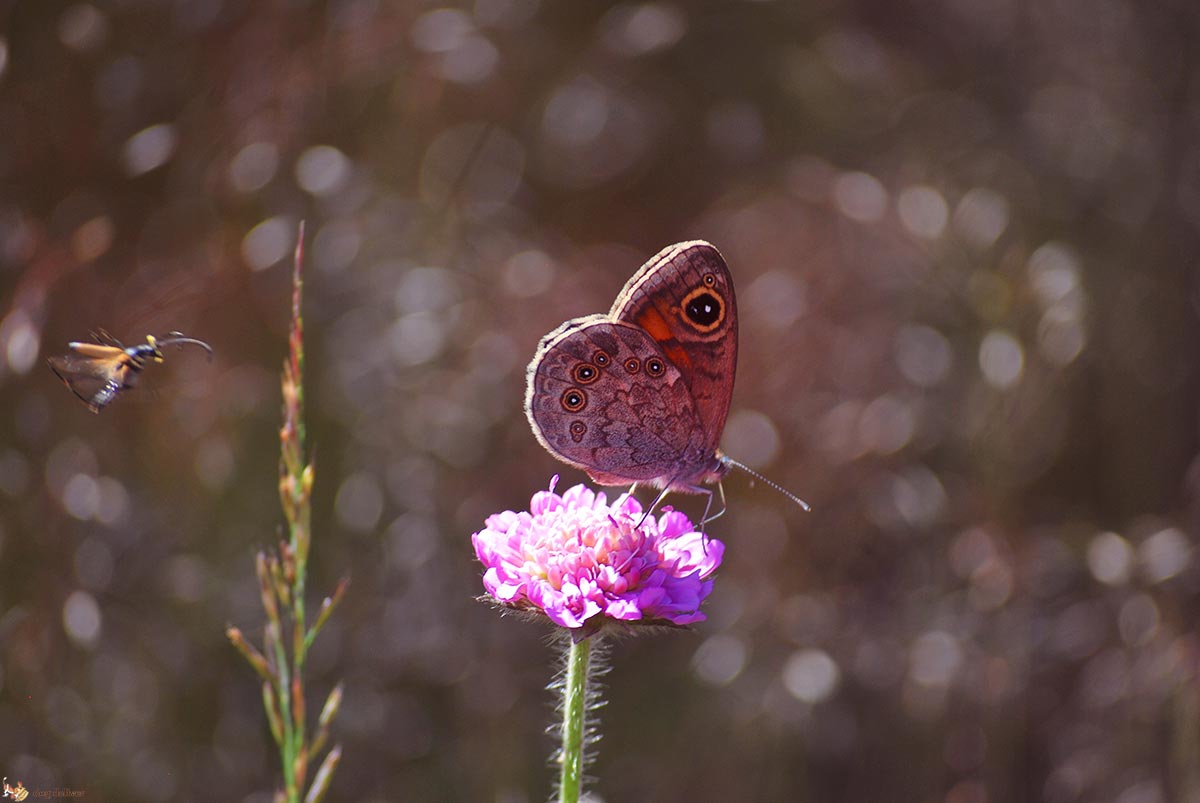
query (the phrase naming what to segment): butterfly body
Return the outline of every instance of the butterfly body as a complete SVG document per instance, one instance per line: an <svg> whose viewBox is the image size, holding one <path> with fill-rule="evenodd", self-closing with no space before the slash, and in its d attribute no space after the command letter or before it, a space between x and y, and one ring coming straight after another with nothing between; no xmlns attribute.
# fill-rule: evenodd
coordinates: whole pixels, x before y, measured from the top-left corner
<svg viewBox="0 0 1200 803"><path fill-rule="evenodd" d="M719 481L734 465L717 449L729 410L737 358L737 316L732 277L718 250L706 242L694 241L669 246L646 263L627 283L608 314L571 319L544 337L527 371L526 411L534 433L545 448L561 460L585 470L597 483L608 485L638 483L686 493L712 493L702 485Z"/></svg>
<svg viewBox="0 0 1200 803"><path fill-rule="evenodd" d="M95 342L72 342L68 344L71 354L49 358L48 363L54 372L74 394L86 404L93 413L97 413L115 399L122 391L135 387L142 371L150 363L164 362L162 347L170 345L196 345L206 350L211 358L212 350L208 344L173 331L162 340L148 335L146 343L127 347L103 330L94 334Z"/></svg>

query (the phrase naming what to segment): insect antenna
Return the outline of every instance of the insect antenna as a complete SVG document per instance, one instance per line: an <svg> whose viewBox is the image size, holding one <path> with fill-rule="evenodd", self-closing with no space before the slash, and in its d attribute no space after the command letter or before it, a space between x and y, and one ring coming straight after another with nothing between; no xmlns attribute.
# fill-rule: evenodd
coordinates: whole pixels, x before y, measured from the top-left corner
<svg viewBox="0 0 1200 803"><path fill-rule="evenodd" d="M761 481L793 501L802 508L805 512L811 512L811 506L801 498L747 466L727 456L721 455L724 462L749 474L753 477Z"/></svg>
<svg viewBox="0 0 1200 803"><path fill-rule="evenodd" d="M202 348L207 352L210 361L213 356L213 350L211 346L203 341L185 336L181 333L172 331L165 338L155 340L159 347L174 345L182 346L189 344L198 346Z"/></svg>

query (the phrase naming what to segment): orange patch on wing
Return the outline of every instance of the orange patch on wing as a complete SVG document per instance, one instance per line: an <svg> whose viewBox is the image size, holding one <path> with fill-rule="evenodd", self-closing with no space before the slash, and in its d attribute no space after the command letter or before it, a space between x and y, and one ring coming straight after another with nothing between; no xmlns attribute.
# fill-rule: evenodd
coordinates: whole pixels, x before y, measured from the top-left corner
<svg viewBox="0 0 1200 803"><path fill-rule="evenodd" d="M94 359L108 359L120 356L124 354L124 350L116 347L99 344L80 342L73 342L68 345L71 350L86 357Z"/></svg>
<svg viewBox="0 0 1200 803"><path fill-rule="evenodd" d="M662 343L674 339L667 322L656 308L649 306L637 318L636 323L648 332L655 341Z"/></svg>
<svg viewBox="0 0 1200 803"><path fill-rule="evenodd" d="M687 376L691 374L692 366L685 350L671 332L669 325L658 310L651 306L644 310L636 319L636 323L644 329L663 349L669 360Z"/></svg>

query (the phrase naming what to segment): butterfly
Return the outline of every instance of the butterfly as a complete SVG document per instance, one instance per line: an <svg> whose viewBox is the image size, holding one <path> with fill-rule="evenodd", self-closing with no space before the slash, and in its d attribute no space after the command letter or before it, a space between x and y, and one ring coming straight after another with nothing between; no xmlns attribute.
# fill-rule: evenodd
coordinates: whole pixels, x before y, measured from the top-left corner
<svg viewBox="0 0 1200 803"><path fill-rule="evenodd" d="M72 353L48 358L49 366L71 391L88 406L93 413L97 413L115 399L119 393L136 385L140 373L150 362L159 363L164 362L163 347L174 345L193 345L203 348L211 359L213 350L207 343L172 331L162 339L149 335L145 343L127 347L103 330L93 333L94 342L69 342L68 347Z"/></svg>
<svg viewBox="0 0 1200 803"><path fill-rule="evenodd" d="M701 240L670 245L645 263L625 285L608 314L597 314L569 320L542 338L527 371L526 413L537 440L557 459L586 471L593 481L603 485L646 484L662 489L651 510L671 491L709 496L702 525L725 512L722 480L734 467L747 471L809 509L807 503L719 451L719 443L729 411L736 369L738 320L732 277L724 258L714 246ZM721 494L722 509L709 518L713 491L703 486L714 482Z"/></svg>

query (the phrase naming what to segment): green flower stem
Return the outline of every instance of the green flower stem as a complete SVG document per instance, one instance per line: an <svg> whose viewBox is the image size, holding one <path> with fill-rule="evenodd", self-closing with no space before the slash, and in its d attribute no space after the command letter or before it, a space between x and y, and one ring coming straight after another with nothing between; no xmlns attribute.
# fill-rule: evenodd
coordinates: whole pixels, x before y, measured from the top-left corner
<svg viewBox="0 0 1200 803"><path fill-rule="evenodd" d="M562 764L559 788L559 803L578 803L582 789L585 751L586 722L590 668L591 638L585 638L578 641L572 640L568 649L566 678L563 688L563 700L562 747L560 758Z"/></svg>

